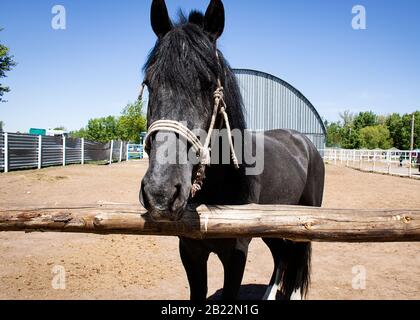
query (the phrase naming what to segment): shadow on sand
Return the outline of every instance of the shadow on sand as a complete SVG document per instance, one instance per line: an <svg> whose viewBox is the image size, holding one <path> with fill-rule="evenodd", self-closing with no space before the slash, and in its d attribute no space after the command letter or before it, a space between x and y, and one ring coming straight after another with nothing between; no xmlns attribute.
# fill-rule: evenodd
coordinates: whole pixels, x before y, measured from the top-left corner
<svg viewBox="0 0 420 320"><path fill-rule="evenodd" d="M267 286L265 285L259 285L247 284L249 285L245 285L241 286L238 298L238 300L246 301L247 300L262 300L266 290L267 290ZM222 289L219 289L212 295L208 298L210 301L214 301L221 300L222 294ZM280 293L281 292L277 292L276 300L284 300L284 299Z"/></svg>

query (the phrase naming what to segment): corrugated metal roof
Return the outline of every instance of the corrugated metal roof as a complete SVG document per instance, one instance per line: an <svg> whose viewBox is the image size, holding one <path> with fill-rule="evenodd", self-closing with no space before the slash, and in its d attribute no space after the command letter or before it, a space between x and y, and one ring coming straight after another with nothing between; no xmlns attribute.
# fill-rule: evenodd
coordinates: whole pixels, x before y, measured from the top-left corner
<svg viewBox="0 0 420 320"><path fill-rule="evenodd" d="M254 70L244 69L233 69L238 80L246 111L246 120L249 129L257 131L279 129L292 129L300 132L308 136L319 149L323 149L325 144L326 130L320 115L312 104L301 92L285 81L266 73Z"/></svg>

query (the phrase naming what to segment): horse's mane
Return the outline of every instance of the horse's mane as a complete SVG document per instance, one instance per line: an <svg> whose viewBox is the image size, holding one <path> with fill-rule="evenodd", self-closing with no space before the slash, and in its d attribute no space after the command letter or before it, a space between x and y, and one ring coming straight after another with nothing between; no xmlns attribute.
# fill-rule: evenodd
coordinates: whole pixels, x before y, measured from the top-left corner
<svg viewBox="0 0 420 320"><path fill-rule="evenodd" d="M143 68L146 73L146 79L148 83L154 86L158 86L163 83L176 83L176 89L182 90L192 97L197 94L191 84L195 82L198 76L201 83L210 88L215 87L218 78L221 79L225 94L225 101L228 107L229 116L232 128L245 129L246 127L242 99L240 91L236 78L222 53L218 51L219 60L217 59L215 47L204 31L204 17L202 13L197 11L192 11L187 19L183 12L180 11L178 20L171 31L165 36L157 41L155 46L150 53L146 63ZM194 70L194 76L189 72L184 72L186 63L189 70Z"/></svg>

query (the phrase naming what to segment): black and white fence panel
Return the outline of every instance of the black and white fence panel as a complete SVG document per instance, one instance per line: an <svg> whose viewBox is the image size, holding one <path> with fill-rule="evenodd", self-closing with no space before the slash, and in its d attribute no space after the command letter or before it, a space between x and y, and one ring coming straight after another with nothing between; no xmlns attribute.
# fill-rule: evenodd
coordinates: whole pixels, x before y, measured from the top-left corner
<svg viewBox="0 0 420 320"><path fill-rule="evenodd" d="M70 138L63 136L38 136L25 134L5 133L0 133L0 171L7 172L11 170L36 168L40 169L44 167L55 166L64 166L72 164L84 164L87 162L105 162L109 163L127 161L127 143L122 141L113 141L106 143L93 142L83 139Z"/></svg>

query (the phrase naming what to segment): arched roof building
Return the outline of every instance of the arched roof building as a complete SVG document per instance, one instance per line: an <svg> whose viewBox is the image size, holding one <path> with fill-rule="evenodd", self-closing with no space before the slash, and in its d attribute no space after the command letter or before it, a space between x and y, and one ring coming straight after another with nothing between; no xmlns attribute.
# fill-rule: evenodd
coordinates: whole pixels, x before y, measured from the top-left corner
<svg viewBox="0 0 420 320"><path fill-rule="evenodd" d="M288 83L272 75L259 71L243 69L233 69L238 80L244 103L246 112L246 119L249 130L262 131L276 129L293 129L307 135L320 151L325 148L326 130L320 115L310 101L299 91Z"/></svg>

